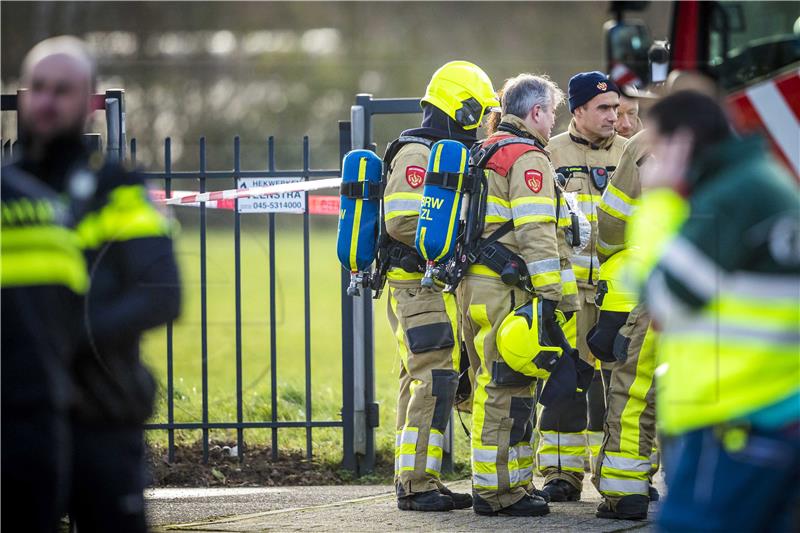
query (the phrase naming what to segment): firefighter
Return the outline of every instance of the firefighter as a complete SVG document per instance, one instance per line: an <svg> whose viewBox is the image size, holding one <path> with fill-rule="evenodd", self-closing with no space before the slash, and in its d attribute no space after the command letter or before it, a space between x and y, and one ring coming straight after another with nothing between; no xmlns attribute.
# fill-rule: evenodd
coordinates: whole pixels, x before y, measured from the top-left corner
<svg viewBox="0 0 800 533"><path fill-rule="evenodd" d="M638 302L638 296L625 282L625 270L638 252L625 247L625 228L641 194L640 168L650 161L646 132L639 132L627 143L611 182L604 193L598 208L597 252L601 264L596 301L600 310L598 322L588 335L587 342L595 356L604 361L619 361L613 369L608 390L603 442L597 455L592 482L604 498L598 509L597 516L602 518L647 519L649 501L658 499L658 493L650 483L658 464L657 455L654 451L655 439L655 385L654 381L656 337L646 308Z"/></svg>
<svg viewBox="0 0 800 533"><path fill-rule="evenodd" d="M18 161L3 167L1 183L2 213L0 267L2 286L2 348L2 530L7 531L55 532L59 530L60 517L65 512L69 486L69 369L80 331L81 297L88 285L88 272L73 226L73 220L68 197L58 193L63 189L65 152L80 148L79 132L87 111L92 65L85 57L75 54L69 43L63 43L62 54L48 62L49 75L45 76L40 69L23 71L22 84L30 89L23 93L19 111L20 139L15 148L23 152Z"/></svg>
<svg viewBox="0 0 800 533"><path fill-rule="evenodd" d="M70 193L76 220L76 232L92 278L81 308L80 334L72 367L74 394L71 403L72 457L70 516L81 531L145 531L143 424L153 409L155 382L139 359L139 340L142 332L177 317L180 299L177 268L172 250L168 220L151 204L141 176L119 164L103 163L99 153L91 155L83 148L81 136L91 109L88 105L94 89L94 77L93 62L79 41L70 37L59 37L40 42L29 54L23 66L30 90L25 94L22 118L37 127L29 130L31 146L42 144L37 136L57 136L45 160L39 154L37 172L46 173L59 191ZM81 106L72 116L73 122L59 126L52 117L59 112L59 97L63 92L74 93Z"/></svg>
<svg viewBox="0 0 800 533"><path fill-rule="evenodd" d="M498 105L490 79L477 65L464 61L454 61L446 64L435 72L422 99L423 117L421 127L404 131L398 140L390 145L386 155L388 173L384 196L384 220L392 264L387 276L389 286L388 319L395 334L401 362L397 414L395 460L395 481L399 510L444 511L471 507L473 498L468 494L452 493L439 481L445 432L454 403L461 365L459 314L454 295L443 292L441 286L421 287L423 262L415 250L415 236L422 195L422 187L432 144L440 139L452 139L470 146L475 142L477 129L488 108Z"/></svg>
<svg viewBox="0 0 800 533"><path fill-rule="evenodd" d="M517 307L531 300L531 292L504 283L499 273L483 264L480 258L469 269L459 288L459 302L462 310L465 343L471 360L477 360L471 434L474 512L487 515L537 516L549 513L548 503L532 487L533 454L530 443L532 432L530 421L534 407L535 379L521 379L502 362L496 341L498 329L509 314ZM511 144L496 150L486 166L488 193L483 238L494 241L518 257L515 267L525 266L530 288L542 302L542 320L552 322L562 296L577 295L577 287L567 259L560 256L557 240L555 186L553 169L544 148L555 121L555 111L564 96L554 83L544 77L523 74L507 81L503 89L502 116L497 132L483 142L483 148L507 139L520 138L530 144Z"/></svg>
<svg viewBox="0 0 800 533"><path fill-rule="evenodd" d="M572 268L577 279L581 309L568 327L582 358L594 365L595 360L586 344L586 335L597 320L597 310L594 301L599 265L595 250L597 217L596 207L621 154L625 140L614 131L619 103L619 90L613 82L599 71L575 74L570 80L568 89L569 109L573 116L567 131L553 138L548 145L554 167L563 177L559 208L559 227L567 227L571 224L566 195L576 195L578 206L591 224L591 235L581 244L582 250L571 258ZM580 499L588 446L591 456L595 456L602 440L602 427L605 405L603 379L607 381L609 370L600 370L598 361L598 370L587 398L579 398L558 411L545 408L541 410L538 422L539 442L537 452L537 466L546 479L544 489L553 501L575 501Z"/></svg>
<svg viewBox="0 0 800 533"><path fill-rule="evenodd" d="M620 94L620 104L618 110L618 117L614 127L618 135L624 138L629 139L642 130L643 125L639 115L639 100L637 97L636 90L633 86L625 88L629 93L629 95Z"/></svg>
<svg viewBox="0 0 800 533"><path fill-rule="evenodd" d="M631 243L642 248L642 273L646 275L645 302L660 330L658 347L657 422L663 438L665 472L671 488L659 516L659 528L664 531L695 530L698 524L711 531L797 530L798 476L800 469L800 305L800 192L796 183L770 156L762 140L755 138L736 139L732 134L723 109L712 98L693 91L679 91L655 104L649 115L652 122L654 165L643 178L647 189L629 225Z"/></svg>

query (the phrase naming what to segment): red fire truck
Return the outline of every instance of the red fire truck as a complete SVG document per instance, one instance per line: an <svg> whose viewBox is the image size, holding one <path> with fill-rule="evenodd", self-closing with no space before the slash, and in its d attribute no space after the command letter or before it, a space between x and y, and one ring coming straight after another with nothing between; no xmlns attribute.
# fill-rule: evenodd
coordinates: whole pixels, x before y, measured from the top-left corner
<svg viewBox="0 0 800 533"><path fill-rule="evenodd" d="M622 82L643 85L663 81L670 70L697 71L709 76L725 94L732 122L740 132L761 131L769 137L778 155L795 175L800 179L800 2L699 1L685 0L672 3L671 35L668 43L651 41L649 29L642 22L624 19L624 12L645 9L650 2L610 2L616 18L605 25L608 70L614 78Z"/></svg>

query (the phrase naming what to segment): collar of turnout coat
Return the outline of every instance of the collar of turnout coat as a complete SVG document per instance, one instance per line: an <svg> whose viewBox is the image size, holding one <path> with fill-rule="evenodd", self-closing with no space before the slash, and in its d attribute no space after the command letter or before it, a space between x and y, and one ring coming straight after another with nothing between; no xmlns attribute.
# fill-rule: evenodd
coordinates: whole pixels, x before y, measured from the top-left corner
<svg viewBox="0 0 800 533"><path fill-rule="evenodd" d="M547 140L544 139L541 134L526 127L524 121L515 115L507 114L501 115L500 123L506 123L522 131L538 141L543 146L547 146ZM494 133L493 136L498 134L507 135L506 132L499 131Z"/></svg>
<svg viewBox="0 0 800 533"><path fill-rule="evenodd" d="M572 118L568 128L568 132L571 140L585 149L597 150L602 149L609 150L613 144L617 134L615 133L598 144L593 143L587 139L582 134L578 132L574 118Z"/></svg>

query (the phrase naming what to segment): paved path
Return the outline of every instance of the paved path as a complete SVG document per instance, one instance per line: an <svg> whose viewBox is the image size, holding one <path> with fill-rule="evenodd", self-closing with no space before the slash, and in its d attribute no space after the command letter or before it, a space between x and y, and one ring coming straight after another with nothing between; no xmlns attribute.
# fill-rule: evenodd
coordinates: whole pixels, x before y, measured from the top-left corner
<svg viewBox="0 0 800 533"><path fill-rule="evenodd" d="M594 512L601 498L587 480L583 493L583 502L551 504L551 513L544 517L534 518L480 517L468 509L446 513L419 513L398 511L391 486L339 486L209 489L152 489L147 491L149 519L155 531L203 531L226 532L253 531L384 531L393 530L416 531L517 531L543 529L559 531L602 532L634 530L641 533L654 531L651 523L643 522L596 519ZM453 490L469 491L469 480L449 484ZM663 484L659 481L656 486L664 493ZM658 504L650 504L652 514Z"/></svg>

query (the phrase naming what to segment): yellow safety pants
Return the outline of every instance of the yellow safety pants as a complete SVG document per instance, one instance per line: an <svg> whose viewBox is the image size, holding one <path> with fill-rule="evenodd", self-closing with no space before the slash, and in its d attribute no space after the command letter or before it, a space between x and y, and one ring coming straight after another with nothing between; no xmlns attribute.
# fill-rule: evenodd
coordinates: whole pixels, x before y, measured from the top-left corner
<svg viewBox="0 0 800 533"><path fill-rule="evenodd" d="M445 430L450 418L457 388L460 356L459 329L459 315L455 297L442 291L440 287L426 288L420 287L420 277L399 272L389 272L388 318L396 339L398 352L402 363L399 375L399 390L397 412L395 458L395 481L398 497L439 489Z"/></svg>
<svg viewBox="0 0 800 533"><path fill-rule="evenodd" d="M510 370L501 359L496 346L496 333L502 321L513 309L529 300L530 296L522 290L505 285L498 279L468 274L459 285L459 301L462 312L464 339L475 374L473 393L471 441L473 492L484 500L495 510L512 505L527 495L532 489L533 451L531 447L532 427L531 419L534 407L535 380L518 374L516 380L503 378Z"/></svg>
<svg viewBox="0 0 800 533"><path fill-rule="evenodd" d="M604 438L598 456L592 481L613 510L620 498L630 495L648 495L653 473L657 470L658 462L655 446L656 431L654 374L655 368L655 333L650 326L650 317L640 305L631 312L625 324L618 333L627 340L627 360L616 365L612 373L608 399L608 407L604 430Z"/></svg>

